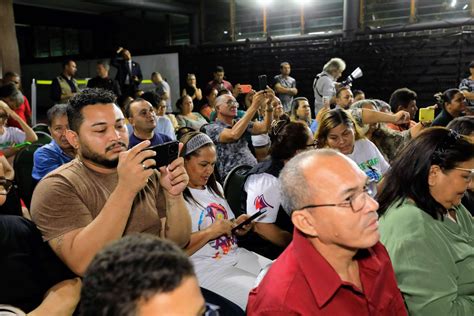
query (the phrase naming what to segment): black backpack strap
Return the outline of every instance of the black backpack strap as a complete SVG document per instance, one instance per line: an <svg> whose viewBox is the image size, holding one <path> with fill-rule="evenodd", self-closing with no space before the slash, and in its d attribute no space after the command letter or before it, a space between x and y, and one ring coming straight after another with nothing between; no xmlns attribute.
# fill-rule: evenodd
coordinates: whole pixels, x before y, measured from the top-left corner
<svg viewBox="0 0 474 316"><path fill-rule="evenodd" d="M323 97L319 92L317 88L317 82L321 77L328 76L326 73L321 73L319 74L315 77L315 79L313 85L313 89L317 94L318 96L322 98Z"/></svg>

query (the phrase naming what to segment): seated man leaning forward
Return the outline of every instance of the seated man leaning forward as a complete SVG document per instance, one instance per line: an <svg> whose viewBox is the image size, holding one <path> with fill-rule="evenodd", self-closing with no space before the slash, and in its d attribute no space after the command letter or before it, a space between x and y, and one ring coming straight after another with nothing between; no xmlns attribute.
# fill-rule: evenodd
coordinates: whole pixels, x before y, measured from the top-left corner
<svg viewBox="0 0 474 316"><path fill-rule="evenodd" d="M48 124L48 128L53 139L50 143L38 148L34 153L32 176L36 181L40 180L46 175L60 166L71 161L75 156L75 150L66 138L66 132L69 127L67 115L67 104L56 104L47 111Z"/></svg>
<svg viewBox="0 0 474 316"><path fill-rule="evenodd" d="M38 185L33 194L31 207L32 217L42 234L44 240L48 241L54 251L75 274L82 275L96 253L109 243L131 233L145 232L172 240L182 247L190 240L191 222L182 194L188 183L188 177L185 171L183 158L176 159L169 166L158 169L152 169L156 162L152 158L156 152L144 149L151 143L147 140L128 150L128 135L122 112L114 103L114 96L111 92L99 89L87 89L70 99L67 111L70 130L66 134L68 140L78 151L78 157L47 175Z"/></svg>
<svg viewBox="0 0 474 316"><path fill-rule="evenodd" d="M250 293L247 309L249 315L407 315L402 297L397 285L393 268L386 250L379 241L380 235L378 229L377 203L371 196L373 185L355 163L343 155L332 150L324 149L307 151L298 155L286 164L279 177L284 208L292 211L291 218L295 228L292 242L282 254L273 264L259 286Z"/></svg>

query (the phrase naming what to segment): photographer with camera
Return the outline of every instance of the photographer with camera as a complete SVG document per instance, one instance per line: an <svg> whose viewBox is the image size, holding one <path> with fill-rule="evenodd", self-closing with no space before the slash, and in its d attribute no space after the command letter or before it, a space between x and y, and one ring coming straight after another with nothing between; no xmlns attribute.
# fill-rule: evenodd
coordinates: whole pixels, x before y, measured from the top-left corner
<svg viewBox="0 0 474 316"><path fill-rule="evenodd" d="M336 82L341 76L343 71L345 70L346 66L345 62L339 58L333 58L324 65L322 72L317 75L313 82L313 88L315 100L314 103L314 107L315 115L324 107L329 108L331 104L335 103L336 90L340 85Z"/></svg>

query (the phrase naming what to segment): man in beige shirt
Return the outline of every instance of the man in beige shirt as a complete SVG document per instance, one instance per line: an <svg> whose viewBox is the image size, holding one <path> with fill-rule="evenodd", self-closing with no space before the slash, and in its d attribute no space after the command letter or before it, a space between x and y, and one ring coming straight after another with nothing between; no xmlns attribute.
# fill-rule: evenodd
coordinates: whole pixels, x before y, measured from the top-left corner
<svg viewBox="0 0 474 316"><path fill-rule="evenodd" d="M169 165L158 170L153 168L155 161L151 158L155 155L154 151L144 149L151 144L147 140L128 150L128 135L122 112L114 103L114 95L110 92L99 89L87 89L70 99L67 112L70 130L66 132L67 139L78 152L78 157L47 175L37 186L33 195L31 209L33 219L43 235L43 239L49 243L54 251L68 266L75 274L82 275L96 253L109 243L131 233L147 232L173 241L182 247L189 241L191 226L189 214L186 208L182 194L188 183L188 177L185 171L183 158L178 158Z"/></svg>

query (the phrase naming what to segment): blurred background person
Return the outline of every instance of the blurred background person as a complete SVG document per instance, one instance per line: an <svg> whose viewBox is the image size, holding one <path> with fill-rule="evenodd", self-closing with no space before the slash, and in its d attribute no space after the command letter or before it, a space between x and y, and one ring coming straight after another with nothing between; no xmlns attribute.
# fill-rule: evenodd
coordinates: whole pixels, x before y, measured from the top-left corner
<svg viewBox="0 0 474 316"><path fill-rule="evenodd" d="M182 91L181 95L182 97L187 95L191 97L194 102L194 100L198 101L202 101L202 93L201 89L197 87L197 82L195 74L187 74L187 78L185 87Z"/></svg>
<svg viewBox="0 0 474 316"><path fill-rule="evenodd" d="M466 98L460 90L456 89L449 89L444 92L435 94L435 97L438 108L442 109L440 113L435 118L431 125L434 126L442 126L444 127L448 125L450 121L457 117L461 116L466 109Z"/></svg>
<svg viewBox="0 0 474 316"><path fill-rule="evenodd" d="M31 118L32 114L30 105L27 98L23 93L23 102L16 108L14 110L27 124L31 126ZM18 73L12 72L8 72L4 74L3 83L5 85L13 82L18 91L22 92L21 82L21 78ZM7 123L9 127L16 127L22 129L20 124L13 119L9 119Z"/></svg>

